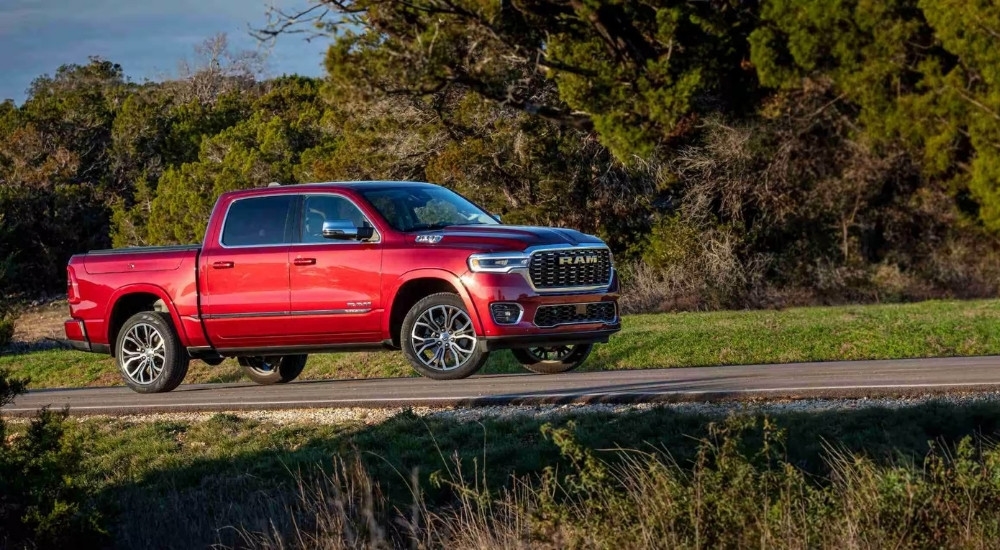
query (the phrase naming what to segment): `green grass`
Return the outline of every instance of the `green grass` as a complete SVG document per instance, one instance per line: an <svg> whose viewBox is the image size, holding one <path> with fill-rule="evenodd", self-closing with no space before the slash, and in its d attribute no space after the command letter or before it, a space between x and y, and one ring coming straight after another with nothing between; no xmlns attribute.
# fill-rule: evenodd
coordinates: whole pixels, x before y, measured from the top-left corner
<svg viewBox="0 0 1000 550"><path fill-rule="evenodd" d="M695 484L714 480L730 497L702 503L709 522L732 520L728 506L760 510L761 491L775 491L772 509L764 518L747 515L730 535L744 536L786 504L790 510L827 510L836 519L849 512L866 517L875 506L874 519L923 535L925 526L943 532L967 518L996 518L991 509L1000 493L994 477L1000 474L1000 454L972 454L960 471L946 467L944 474L967 476L959 480L947 478L911 491L930 470L920 467L932 444L951 450L968 435L988 441L1000 436L1000 403L958 404L935 402L917 407L771 414L767 429L762 416L738 433L713 431L706 416L663 409L617 413L572 414L546 419L525 416L464 421L446 417L420 417L406 411L374 426L352 421L341 425L279 424L221 414L204 421L137 422L103 418L71 423L70 432L84 447L84 479L119 547L203 547L216 542L234 544L241 530L275 530L287 537L298 529L337 529L309 524L320 508L343 504L350 487L311 504L303 502L297 483L305 480L305 491L316 490L313 479L319 470L330 471L335 459L358 460L377 487L375 499L381 514L410 514L412 479L420 485L422 506L441 512L463 495L447 482L457 480L457 461L468 489L480 493L476 500L513 498L500 492L515 476L532 486L531 499L547 498L540 478L549 467L560 474L559 497L531 518L541 526L562 516L566 528L598 538L570 506L576 498L592 522L615 519L601 514L635 514L634 521L658 521L667 511L650 516L626 506L627 491L585 460L589 455L609 464L620 464L629 457L641 459L642 472L680 466L662 486L645 487L676 515L674 529L693 518L690 497ZM835 456L849 457L853 473L871 476L848 488L838 481ZM894 542L875 527L860 529L871 547ZM822 537L825 529L822 517L808 517L797 527ZM931 507L962 512L937 518ZM501 529L492 516L478 528ZM813 501L800 495L816 490L827 492ZM937 546L952 546L957 538L936 538ZM547 437L541 426L548 421L558 431ZM609 543L622 534L603 526ZM841 510L830 503L851 504L852 510ZM623 455L615 449L634 449L640 452ZM702 475L689 474L701 461ZM856 509L858 499L867 499L864 510ZM814 540L800 546L826 546ZM573 448L584 452L573 460ZM630 525L620 517L614 523Z"/></svg>
<svg viewBox="0 0 1000 550"><path fill-rule="evenodd" d="M623 330L606 345L598 346L583 370L598 370L869 359L1000 354L1000 300L979 301L934 301L906 304L801 308L778 311L745 311L625 316ZM65 350L51 350L0 357L0 368L9 368L15 375L31 377L33 388L95 386L120 384L113 362L105 356ZM319 354L310 357L303 379L395 377L415 375L399 353L387 352ZM243 379L235 361L229 360L216 368L194 361L186 382L229 382ZM508 351L493 354L484 372L491 373L517 372L519 368Z"/></svg>

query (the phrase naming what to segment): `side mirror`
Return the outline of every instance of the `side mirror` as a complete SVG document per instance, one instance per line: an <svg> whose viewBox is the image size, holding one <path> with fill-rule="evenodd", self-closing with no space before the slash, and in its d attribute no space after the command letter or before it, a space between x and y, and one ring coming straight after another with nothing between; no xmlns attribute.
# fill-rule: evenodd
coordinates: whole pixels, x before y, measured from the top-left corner
<svg viewBox="0 0 1000 550"><path fill-rule="evenodd" d="M322 234L324 238L339 240L356 240L363 241L374 237L374 228L370 227L357 227L349 220L332 220L330 221L325 221L322 226Z"/></svg>
<svg viewBox="0 0 1000 550"><path fill-rule="evenodd" d="M502 220L500 215L495 213L490 213L491 216L498 222L502 224Z"/></svg>

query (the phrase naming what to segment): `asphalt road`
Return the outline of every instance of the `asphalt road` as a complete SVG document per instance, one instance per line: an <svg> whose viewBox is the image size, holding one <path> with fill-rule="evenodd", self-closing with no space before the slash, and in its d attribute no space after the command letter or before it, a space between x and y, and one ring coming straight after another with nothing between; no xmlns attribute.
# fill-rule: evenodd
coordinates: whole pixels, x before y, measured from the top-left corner
<svg viewBox="0 0 1000 550"><path fill-rule="evenodd" d="M436 381L420 378L357 380L299 381L283 385L261 386L250 383L184 385L166 394L137 394L124 387L32 390L2 409L5 414L30 414L42 406L69 407L72 414L126 414L152 412L339 407L461 406L512 404L659 402L802 398L839 398L904 396L1000 390L1000 357L975 357L839 362L588 372L544 376L531 374L484 375L456 381Z"/></svg>

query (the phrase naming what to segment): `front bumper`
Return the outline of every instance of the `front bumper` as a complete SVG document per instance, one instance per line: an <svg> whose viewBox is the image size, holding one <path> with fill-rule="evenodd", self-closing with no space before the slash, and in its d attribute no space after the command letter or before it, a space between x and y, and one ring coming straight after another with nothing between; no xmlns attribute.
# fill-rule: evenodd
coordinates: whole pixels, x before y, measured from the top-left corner
<svg viewBox="0 0 1000 550"><path fill-rule="evenodd" d="M609 337L621 328L617 305L619 294L619 283L617 274L613 275L610 285L605 289L581 292L540 293L534 290L523 275L515 273L468 273L461 278L469 293L483 329L482 342L489 349L498 349L547 345L607 342ZM577 322L552 326L538 326L535 322L535 314L541 306L594 304L607 301L614 304L614 316L610 319L592 322ZM498 302L518 304L524 311L520 318L515 324L497 324L491 315L490 305Z"/></svg>
<svg viewBox="0 0 1000 550"><path fill-rule="evenodd" d="M487 352L502 349L524 348L536 346L542 346L547 347L565 345L607 343L612 335L620 330L620 325L606 326L600 330L565 332L554 334L544 334L513 336L501 336L487 337L480 340L480 344Z"/></svg>

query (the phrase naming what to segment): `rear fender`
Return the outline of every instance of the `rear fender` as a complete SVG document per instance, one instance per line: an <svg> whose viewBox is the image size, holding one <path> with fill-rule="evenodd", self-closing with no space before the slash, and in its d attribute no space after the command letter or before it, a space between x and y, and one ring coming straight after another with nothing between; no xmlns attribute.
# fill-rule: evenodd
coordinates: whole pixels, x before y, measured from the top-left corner
<svg viewBox="0 0 1000 550"><path fill-rule="evenodd" d="M142 293L155 295L165 304L174 326L181 340L182 345L187 346L189 339L175 305L165 290L158 286L147 283L138 283L125 286L116 290L108 301L108 306L104 315L108 344L114 347L114 342L110 342L110 333L112 329L112 315L114 308L123 296Z"/></svg>

